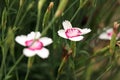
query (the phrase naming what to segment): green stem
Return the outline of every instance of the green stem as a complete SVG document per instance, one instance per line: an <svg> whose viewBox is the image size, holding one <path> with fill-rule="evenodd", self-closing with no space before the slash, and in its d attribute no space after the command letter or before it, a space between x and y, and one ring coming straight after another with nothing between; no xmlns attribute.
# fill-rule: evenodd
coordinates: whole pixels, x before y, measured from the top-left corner
<svg viewBox="0 0 120 80"><path fill-rule="evenodd" d="M21 24L25 17L27 13L32 7L34 3L34 1L32 2L28 5L27 9L21 18L18 24L19 26Z"/></svg>
<svg viewBox="0 0 120 80"><path fill-rule="evenodd" d="M70 61L71 61L70 64L72 64L71 68L73 72L73 76L74 80L77 80L76 77L75 73L76 75L75 68L75 62L73 56Z"/></svg>
<svg viewBox="0 0 120 80"><path fill-rule="evenodd" d="M97 55L104 53L109 50L110 46L107 46L98 51L94 53L94 56Z"/></svg>
<svg viewBox="0 0 120 80"><path fill-rule="evenodd" d="M66 56L65 56L62 61L58 70L58 74L62 72L61 71L63 67L64 63L65 65L66 60Z"/></svg>
<svg viewBox="0 0 120 80"><path fill-rule="evenodd" d="M73 72L74 76L74 80L77 80L75 70L75 66L74 64Z"/></svg>
<svg viewBox="0 0 120 80"><path fill-rule="evenodd" d="M70 21L72 22L74 18L75 18L79 11L80 11L81 7L79 7L73 16Z"/></svg>
<svg viewBox="0 0 120 80"><path fill-rule="evenodd" d="M0 74L0 80L2 80L3 74L7 73L6 72L6 67L5 62L7 54L8 48L4 46L2 46L2 61L0 71L1 76Z"/></svg>
<svg viewBox="0 0 120 80"><path fill-rule="evenodd" d="M72 55L72 59L73 67L72 68L74 76L74 80L76 80L75 71L75 65L74 61L76 54L76 42L71 41L71 45L72 51L73 52Z"/></svg>
<svg viewBox="0 0 120 80"><path fill-rule="evenodd" d="M5 80L7 80L7 76L8 78L11 73L15 68L22 59L24 56L25 55L21 55L19 58L9 71L6 75L4 79Z"/></svg>
<svg viewBox="0 0 120 80"><path fill-rule="evenodd" d="M53 17L52 21L49 23L47 27L45 27L45 28L42 32L42 36L46 34L47 31L52 25L56 19L57 18Z"/></svg>
<svg viewBox="0 0 120 80"><path fill-rule="evenodd" d="M79 0L76 0L65 10L63 15L67 13L77 2Z"/></svg>
<svg viewBox="0 0 120 80"><path fill-rule="evenodd" d="M17 69L16 69L15 73L16 77L17 80L19 80L19 77ZM14 65L16 61L14 54L14 52L12 56L13 61Z"/></svg>
<svg viewBox="0 0 120 80"><path fill-rule="evenodd" d="M24 4L21 7L19 7L18 11L16 16L15 23L14 23L14 28L17 24L20 18L20 15L21 15L23 9L23 6ZM24 2L25 3L25 2Z"/></svg>
<svg viewBox="0 0 120 80"><path fill-rule="evenodd" d="M39 0L38 4L38 8L37 21L35 31L38 31L40 22L41 11L43 10L41 10L46 0Z"/></svg>
<svg viewBox="0 0 120 80"><path fill-rule="evenodd" d="M2 57L2 61L0 71L0 80L2 79L4 69L5 65L5 56L3 48L2 50L2 54L3 52Z"/></svg>
<svg viewBox="0 0 120 80"><path fill-rule="evenodd" d="M17 0L13 0L12 2L11 0L11 3L9 7L8 6L8 10L10 10L15 2Z"/></svg>
<svg viewBox="0 0 120 80"><path fill-rule="evenodd" d="M85 80L91 80L91 76L93 72L93 65L92 65L94 62L93 58L90 62L90 64L89 64L87 69L86 72L86 76Z"/></svg>
<svg viewBox="0 0 120 80"><path fill-rule="evenodd" d="M65 63L66 63L67 55L62 59L62 61L59 67L57 76L56 80L58 80L60 76L61 72L62 69Z"/></svg>
<svg viewBox="0 0 120 80"><path fill-rule="evenodd" d="M109 69L110 71L113 66L112 63L100 76L95 80L100 80L101 77L105 75L105 73L109 71Z"/></svg>
<svg viewBox="0 0 120 80"><path fill-rule="evenodd" d="M56 80L59 80L60 75L57 75L57 76Z"/></svg>
<svg viewBox="0 0 120 80"><path fill-rule="evenodd" d="M110 41L110 50L109 50L111 55L113 55L115 51L116 39L116 35L117 34L113 33L112 38Z"/></svg>
<svg viewBox="0 0 120 80"><path fill-rule="evenodd" d="M25 80L27 80L29 75L30 70L31 69L27 68L27 74L26 72Z"/></svg>
<svg viewBox="0 0 120 80"><path fill-rule="evenodd" d="M66 54L62 60L62 61L59 67L57 76L56 80L58 80L61 73L62 69L64 65L68 59L72 52L72 50L69 50L67 54Z"/></svg>
<svg viewBox="0 0 120 80"><path fill-rule="evenodd" d="M71 47L73 52L72 57L73 55L73 59L76 55L76 42L71 41Z"/></svg>
<svg viewBox="0 0 120 80"><path fill-rule="evenodd" d="M25 80L27 80L30 72L30 70L34 61L34 58L36 57L32 57L28 58L27 68L27 72L25 78Z"/></svg>

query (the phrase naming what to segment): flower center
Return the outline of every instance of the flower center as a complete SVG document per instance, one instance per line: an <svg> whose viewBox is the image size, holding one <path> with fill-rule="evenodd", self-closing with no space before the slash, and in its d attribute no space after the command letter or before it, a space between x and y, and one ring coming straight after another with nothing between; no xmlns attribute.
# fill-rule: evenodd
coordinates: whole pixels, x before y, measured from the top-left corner
<svg viewBox="0 0 120 80"><path fill-rule="evenodd" d="M71 29L67 29L65 32L66 36L69 38L80 36L82 32L78 29L76 28L69 28Z"/></svg>
<svg viewBox="0 0 120 80"><path fill-rule="evenodd" d="M43 48L43 43L41 41L32 39L33 40L29 40L25 42L26 46L31 50L41 50L39 49Z"/></svg>
<svg viewBox="0 0 120 80"><path fill-rule="evenodd" d="M108 32L107 34L110 38L112 36L113 32Z"/></svg>

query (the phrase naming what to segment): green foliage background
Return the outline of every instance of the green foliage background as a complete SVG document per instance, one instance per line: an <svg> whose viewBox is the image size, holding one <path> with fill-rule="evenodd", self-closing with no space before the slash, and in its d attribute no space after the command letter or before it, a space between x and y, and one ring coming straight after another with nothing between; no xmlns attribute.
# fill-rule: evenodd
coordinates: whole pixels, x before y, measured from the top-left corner
<svg viewBox="0 0 120 80"><path fill-rule="evenodd" d="M117 21L119 24L120 14L119 16L120 10L120 0L1 0L0 3L0 61L1 65L0 70L0 80L53 80L119 80L120 78L120 47L116 45L115 49L113 54L110 54L109 50L112 49L109 47L110 41L97 39L99 35L102 31L103 33L103 28L109 27L113 27L113 22ZM52 45L47 46L50 52L50 56L46 59L44 60L37 56L35 56L33 61L28 64L29 60L30 59L22 55L22 51L24 47L20 45L15 42L15 37L22 34L25 35L31 32L32 31L38 31L45 34L42 36L52 37L53 41ZM73 42L71 42L62 38L58 36L57 32L58 30L63 28L62 23L64 20L68 20L72 23L73 27L85 28L89 28L92 30L89 34L85 35L85 36L84 40L78 42L77 41L75 46L74 46L76 50L76 55L74 59L71 55L69 55L64 64L60 72L58 72L59 67L65 55L68 55L68 52L74 48L69 45ZM45 14L50 2L54 2L54 7L49 10L49 14ZM38 5L39 1L44 1L42 5L40 12L38 9ZM61 11L60 15L56 16L57 9ZM63 2L60 7L59 9L58 7L61 2ZM66 5L64 1L68 1ZM114 46L115 44L110 43ZM46 19L46 21L43 20ZM25 78L27 75L26 79Z"/></svg>

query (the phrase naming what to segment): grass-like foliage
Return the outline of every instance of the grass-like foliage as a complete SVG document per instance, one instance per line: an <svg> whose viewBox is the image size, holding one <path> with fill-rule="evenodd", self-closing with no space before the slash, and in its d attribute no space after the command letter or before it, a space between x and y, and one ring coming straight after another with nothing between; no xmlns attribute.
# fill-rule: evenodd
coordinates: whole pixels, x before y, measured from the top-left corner
<svg viewBox="0 0 120 80"><path fill-rule="evenodd" d="M120 80L120 42L119 40L120 36L119 30L120 10L120 0L0 0L0 80Z"/></svg>

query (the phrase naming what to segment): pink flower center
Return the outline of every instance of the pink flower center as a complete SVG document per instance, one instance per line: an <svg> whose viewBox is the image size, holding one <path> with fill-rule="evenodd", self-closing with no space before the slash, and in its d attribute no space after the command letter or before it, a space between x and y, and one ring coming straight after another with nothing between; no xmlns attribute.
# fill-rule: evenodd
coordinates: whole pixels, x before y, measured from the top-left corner
<svg viewBox="0 0 120 80"><path fill-rule="evenodd" d="M67 38L71 38L75 37L80 36L82 32L78 29L76 28L69 28L71 29L67 29L65 32L65 33L67 37Z"/></svg>
<svg viewBox="0 0 120 80"><path fill-rule="evenodd" d="M43 43L41 41L32 39L33 40L29 40L25 42L26 46L31 50L41 50L39 49L43 48Z"/></svg>
<svg viewBox="0 0 120 80"><path fill-rule="evenodd" d="M112 36L113 32L108 32L107 34L110 38Z"/></svg>

